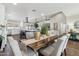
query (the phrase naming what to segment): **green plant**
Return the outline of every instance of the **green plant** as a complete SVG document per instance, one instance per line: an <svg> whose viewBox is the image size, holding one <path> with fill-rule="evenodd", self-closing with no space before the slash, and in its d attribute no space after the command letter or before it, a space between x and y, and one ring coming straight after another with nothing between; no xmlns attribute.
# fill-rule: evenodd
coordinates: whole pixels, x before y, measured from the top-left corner
<svg viewBox="0 0 79 59"><path fill-rule="evenodd" d="M38 29L38 23L36 21L34 25L36 29L37 27Z"/></svg>
<svg viewBox="0 0 79 59"><path fill-rule="evenodd" d="M45 34L48 35L48 27L44 25L44 26L41 27L41 34Z"/></svg>
<svg viewBox="0 0 79 59"><path fill-rule="evenodd" d="M4 38L4 37L0 35L0 47L1 49L2 41Z"/></svg>

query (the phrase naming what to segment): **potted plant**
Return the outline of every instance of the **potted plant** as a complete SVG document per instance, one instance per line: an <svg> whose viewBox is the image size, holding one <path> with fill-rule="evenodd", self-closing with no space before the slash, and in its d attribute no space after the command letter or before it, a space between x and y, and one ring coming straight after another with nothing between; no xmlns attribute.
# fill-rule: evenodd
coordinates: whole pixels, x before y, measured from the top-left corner
<svg viewBox="0 0 79 59"><path fill-rule="evenodd" d="M45 34L48 35L48 27L44 25L44 26L41 27L41 34Z"/></svg>
<svg viewBox="0 0 79 59"><path fill-rule="evenodd" d="M1 34L0 37L0 47L1 49L2 41L4 38Z"/></svg>

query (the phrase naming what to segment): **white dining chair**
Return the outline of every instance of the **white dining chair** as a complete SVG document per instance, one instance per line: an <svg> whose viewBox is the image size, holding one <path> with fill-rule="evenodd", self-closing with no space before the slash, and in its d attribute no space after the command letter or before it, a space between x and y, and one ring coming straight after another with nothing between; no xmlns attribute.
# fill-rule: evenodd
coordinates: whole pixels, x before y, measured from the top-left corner
<svg viewBox="0 0 79 59"><path fill-rule="evenodd" d="M13 39L14 38L10 36L9 38L8 36L8 41L12 50L14 56L22 56L22 54L17 41Z"/></svg>
<svg viewBox="0 0 79 59"><path fill-rule="evenodd" d="M40 53L45 56L61 56L61 54L64 42L62 41L64 40L56 40L58 41L54 43L48 46L49 47L41 48L39 51Z"/></svg>
<svg viewBox="0 0 79 59"><path fill-rule="evenodd" d="M53 44L52 43L52 47L56 48L55 49L54 53L51 54L52 57L52 55L57 56L61 56L62 51L64 43L63 40L57 40L57 42Z"/></svg>
<svg viewBox="0 0 79 59"><path fill-rule="evenodd" d="M68 40L70 36L70 34L67 34L58 39L63 40L63 44L64 42L62 52L63 53L66 55L66 48L68 41Z"/></svg>
<svg viewBox="0 0 79 59"><path fill-rule="evenodd" d="M16 39L15 41L12 36L10 37L8 37L8 42L6 42L10 44L7 44L11 47L9 48L10 47L5 47L9 49L10 50L6 50L10 52L9 56L11 53L11 56L37 56L36 52L31 48L29 47L27 47L27 53L26 51L22 51L20 48L18 43Z"/></svg>

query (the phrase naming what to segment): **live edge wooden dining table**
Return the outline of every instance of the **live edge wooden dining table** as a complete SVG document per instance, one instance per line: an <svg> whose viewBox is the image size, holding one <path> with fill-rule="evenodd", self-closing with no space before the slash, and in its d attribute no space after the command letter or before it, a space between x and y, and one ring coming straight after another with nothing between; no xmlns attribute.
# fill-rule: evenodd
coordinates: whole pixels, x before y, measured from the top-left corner
<svg viewBox="0 0 79 59"><path fill-rule="evenodd" d="M30 39L23 39L19 41L24 45L25 45L26 48L28 46L35 50L37 50L50 44L53 43L58 36L59 35L51 35L47 36L43 35L45 36L41 36L39 40L34 39L36 38Z"/></svg>

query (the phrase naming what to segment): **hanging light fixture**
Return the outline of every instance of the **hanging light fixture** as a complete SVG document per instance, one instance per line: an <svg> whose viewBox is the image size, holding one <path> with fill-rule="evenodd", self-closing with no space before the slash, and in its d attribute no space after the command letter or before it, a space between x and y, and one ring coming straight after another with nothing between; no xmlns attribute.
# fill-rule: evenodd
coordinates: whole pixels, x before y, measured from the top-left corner
<svg viewBox="0 0 79 59"><path fill-rule="evenodd" d="M32 12L36 12L35 8L34 10L33 8Z"/></svg>
<svg viewBox="0 0 79 59"><path fill-rule="evenodd" d="M25 17L25 23L28 23L28 17Z"/></svg>

